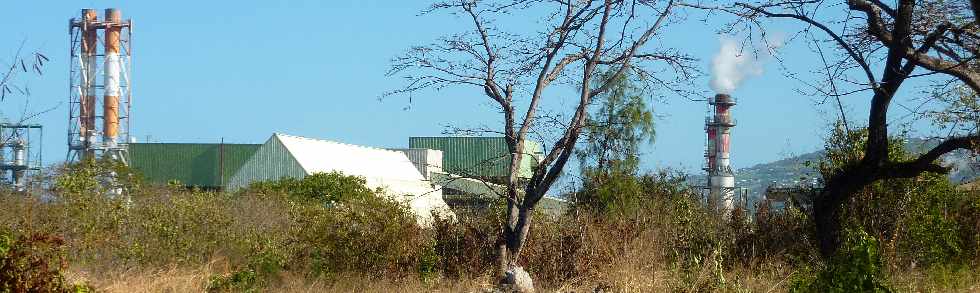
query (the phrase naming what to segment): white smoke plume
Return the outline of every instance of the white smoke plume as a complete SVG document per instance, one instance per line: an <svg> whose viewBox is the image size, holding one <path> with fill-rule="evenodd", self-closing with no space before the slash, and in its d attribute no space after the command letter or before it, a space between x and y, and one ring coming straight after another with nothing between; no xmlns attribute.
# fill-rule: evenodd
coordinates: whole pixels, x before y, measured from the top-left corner
<svg viewBox="0 0 980 293"><path fill-rule="evenodd" d="M710 82L710 86L716 93L731 94L742 82L748 78L762 75L764 71L764 63L768 58L773 50L782 45L781 38L777 38L764 40L762 48L743 48L739 42L733 39L725 37L720 38L721 45L719 50L713 58L711 66L712 74Z"/></svg>

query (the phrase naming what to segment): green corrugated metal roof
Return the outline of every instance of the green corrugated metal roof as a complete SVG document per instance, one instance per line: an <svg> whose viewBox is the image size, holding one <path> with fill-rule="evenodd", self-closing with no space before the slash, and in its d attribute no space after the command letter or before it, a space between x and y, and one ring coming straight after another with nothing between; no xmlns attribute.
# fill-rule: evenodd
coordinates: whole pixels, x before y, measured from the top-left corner
<svg viewBox="0 0 980 293"><path fill-rule="evenodd" d="M227 182L258 149L262 145L256 144L212 144L190 143L131 143L128 148L130 165L143 174L145 180L151 183L164 184L176 180L187 186L212 187L221 187L223 182Z"/></svg>
<svg viewBox="0 0 980 293"><path fill-rule="evenodd" d="M443 171L469 177L479 177L500 178L508 176L510 157L505 138L501 137L409 137L409 148L423 148L439 150L443 151ZM520 171L520 176L526 178L531 176L532 170L542 155L543 151L540 143L528 140L526 144Z"/></svg>

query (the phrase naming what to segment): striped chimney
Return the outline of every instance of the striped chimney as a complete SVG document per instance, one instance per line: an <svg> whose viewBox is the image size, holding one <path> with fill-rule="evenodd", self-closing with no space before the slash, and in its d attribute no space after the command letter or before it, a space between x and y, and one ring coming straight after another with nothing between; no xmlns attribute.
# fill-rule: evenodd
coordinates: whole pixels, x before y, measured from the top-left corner
<svg viewBox="0 0 980 293"><path fill-rule="evenodd" d="M82 56L81 60L82 68L82 98L80 102L80 139L84 141L87 147L94 139L94 135L96 115L95 111L96 101L96 78L97 71L96 62L98 39L98 27L97 29L98 16L95 9L82 9L82 16L83 21L82 30Z"/></svg>
<svg viewBox="0 0 980 293"><path fill-rule="evenodd" d="M736 122L732 119L731 107L737 103L728 94L718 94L713 98L708 100L708 104L712 107L713 115L706 120L706 128L708 139L708 147L706 151L708 177L709 197L718 204L728 213L733 209L735 200L735 180L730 160L730 147L731 131Z"/></svg>
<svg viewBox="0 0 980 293"><path fill-rule="evenodd" d="M120 81L121 62L120 57L120 35L122 24L122 15L120 9L105 9L105 18L106 16L104 44L105 50L104 85L103 116L103 143L107 146L115 146L118 135L119 121L119 98L121 94Z"/></svg>

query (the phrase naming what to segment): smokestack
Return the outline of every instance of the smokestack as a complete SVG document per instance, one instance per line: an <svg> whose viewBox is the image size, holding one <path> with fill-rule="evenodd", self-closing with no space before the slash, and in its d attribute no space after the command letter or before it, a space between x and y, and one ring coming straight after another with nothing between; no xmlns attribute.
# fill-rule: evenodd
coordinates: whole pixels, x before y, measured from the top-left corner
<svg viewBox="0 0 980 293"><path fill-rule="evenodd" d="M82 83L81 88L83 92L80 101L80 140L82 140L84 147L88 148L95 139L95 133L94 135L96 115L95 111L96 101L96 79L97 69L96 65L98 38L98 16L95 9L82 9L82 52L81 65Z"/></svg>
<svg viewBox="0 0 980 293"><path fill-rule="evenodd" d="M708 171L709 181L710 199L716 202L727 211L734 209L735 189L734 174L730 162L730 142L731 130L735 125L730 109L737 102L727 94L717 94L713 99L709 99L709 105L712 106L713 115L707 119L706 129L709 141L706 153L707 161L706 171Z"/></svg>
<svg viewBox="0 0 980 293"><path fill-rule="evenodd" d="M104 44L105 50L104 85L103 116L103 142L107 147L112 147L116 146L116 138L118 137L119 119L119 98L121 94L120 81L121 62L120 57L120 34L122 26L122 15L119 9L110 8L105 10L105 15L106 19L105 28Z"/></svg>
<svg viewBox="0 0 980 293"><path fill-rule="evenodd" d="M69 82L70 93L69 98L69 116L72 122L69 128L69 161L99 156L125 160L127 142L129 138L130 105L129 64L131 56L131 36L132 20L124 20L119 9L105 9L101 20L96 9L81 9L82 19L72 18L69 27L71 58L69 71L71 78ZM102 66L101 74L97 66ZM103 101L97 100L101 94ZM101 116L101 124L96 123ZM101 86L97 86L101 79Z"/></svg>

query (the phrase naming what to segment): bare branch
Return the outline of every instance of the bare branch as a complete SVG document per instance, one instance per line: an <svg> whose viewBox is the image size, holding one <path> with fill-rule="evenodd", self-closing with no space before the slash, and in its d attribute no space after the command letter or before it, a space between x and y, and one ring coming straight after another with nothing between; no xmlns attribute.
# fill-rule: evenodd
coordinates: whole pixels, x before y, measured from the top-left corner
<svg viewBox="0 0 980 293"><path fill-rule="evenodd" d="M737 5L744 7L770 18L788 18L800 20L819 29L824 32L836 42L840 48L844 49L848 54L862 69L872 87L877 88L877 79L871 69L869 64L865 58L842 37L822 23L815 20L808 16L800 14L772 13L761 7L743 3L737 3ZM751 17L751 15L744 15L747 17Z"/></svg>

